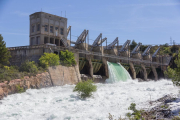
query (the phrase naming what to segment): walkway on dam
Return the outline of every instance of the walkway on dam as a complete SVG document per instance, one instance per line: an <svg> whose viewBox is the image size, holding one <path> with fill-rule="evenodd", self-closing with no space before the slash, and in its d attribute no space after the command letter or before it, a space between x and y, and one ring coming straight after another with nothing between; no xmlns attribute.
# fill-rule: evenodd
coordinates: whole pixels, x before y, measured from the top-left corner
<svg viewBox="0 0 180 120"><path fill-rule="evenodd" d="M84 50L77 49L69 47L56 46L48 45L35 45L33 46L26 46L14 47L10 47L7 49L11 51L15 50L19 50L32 49L42 49L42 48L46 49L50 49L52 51L68 50L70 51L79 53L89 55L93 55L103 57L112 58L121 60L125 60L131 62L139 62L141 63L154 65L161 66L168 66L171 59L171 57L169 57L166 61L166 62L161 63L149 61L147 60L139 59L128 57L119 56L107 54L103 54L99 52L92 52Z"/></svg>

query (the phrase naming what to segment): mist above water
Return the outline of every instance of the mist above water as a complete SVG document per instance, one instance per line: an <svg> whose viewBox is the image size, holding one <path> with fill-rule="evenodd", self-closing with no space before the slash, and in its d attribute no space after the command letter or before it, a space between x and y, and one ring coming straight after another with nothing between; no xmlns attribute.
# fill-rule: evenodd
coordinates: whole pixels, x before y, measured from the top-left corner
<svg viewBox="0 0 180 120"><path fill-rule="evenodd" d="M33 120L31 119L38 120L104 120L108 119L108 114L110 113L116 117L116 118L120 116L124 117L127 112L129 112L128 108L131 103L136 103L137 108L147 108L149 107L147 103L151 100L155 100L167 94L178 94L178 88L173 86L172 82L168 80L162 80L155 82L156 81L144 82L139 82L136 80L127 80L127 82L122 82L107 84L97 84L97 92L94 93L93 97L83 100L78 97L76 92L72 92L75 85L68 85L48 88L38 89L29 89L24 93L20 94L16 94L10 95L1 100L0 109L0 120Z"/></svg>

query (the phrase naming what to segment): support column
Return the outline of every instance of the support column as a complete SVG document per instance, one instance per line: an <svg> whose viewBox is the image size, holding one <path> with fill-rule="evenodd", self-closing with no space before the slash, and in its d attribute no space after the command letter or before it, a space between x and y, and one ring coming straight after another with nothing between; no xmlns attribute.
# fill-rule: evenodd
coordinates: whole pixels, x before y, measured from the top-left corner
<svg viewBox="0 0 180 120"><path fill-rule="evenodd" d="M48 37L48 43L50 43L50 37Z"/></svg>
<svg viewBox="0 0 180 120"><path fill-rule="evenodd" d="M40 35L40 44L44 44L44 35Z"/></svg>
<svg viewBox="0 0 180 120"><path fill-rule="evenodd" d="M90 58L88 61L90 69L89 67L89 73L92 78L93 78L93 66L91 60Z"/></svg>
<svg viewBox="0 0 180 120"><path fill-rule="evenodd" d="M155 77L155 80L158 80L158 77L156 69L154 66L151 66L153 73Z"/></svg>
<svg viewBox="0 0 180 120"><path fill-rule="evenodd" d="M132 74L132 78L135 79L136 79L136 72L134 66L132 62L129 63Z"/></svg>
<svg viewBox="0 0 180 120"><path fill-rule="evenodd" d="M108 79L109 78L108 67L106 58L102 58L102 61L105 66L105 75Z"/></svg>
<svg viewBox="0 0 180 120"><path fill-rule="evenodd" d="M141 68L143 69L144 79L145 80L147 80L147 72L144 64L141 64Z"/></svg>
<svg viewBox="0 0 180 120"><path fill-rule="evenodd" d="M60 46L60 39L58 39L58 46Z"/></svg>
<svg viewBox="0 0 180 120"><path fill-rule="evenodd" d="M53 44L55 44L55 38L53 38Z"/></svg>
<svg viewBox="0 0 180 120"><path fill-rule="evenodd" d="M93 79L93 67L91 59L91 56L86 55L86 59L88 60L89 70L89 74Z"/></svg>

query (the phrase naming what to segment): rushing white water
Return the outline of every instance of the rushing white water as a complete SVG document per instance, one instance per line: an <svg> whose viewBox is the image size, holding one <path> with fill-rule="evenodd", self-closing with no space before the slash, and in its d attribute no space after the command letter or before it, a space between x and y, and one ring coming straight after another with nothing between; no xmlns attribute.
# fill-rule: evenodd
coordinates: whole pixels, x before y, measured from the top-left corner
<svg viewBox="0 0 180 120"><path fill-rule="evenodd" d="M97 84L97 92L94 93L93 97L82 100L77 97L77 93L73 92L74 85L68 85L56 87L47 88L36 90L38 89L29 89L24 93L20 94L16 94L10 95L1 100L0 107L0 120L108 120L108 114L110 113L116 117L123 116L128 112L128 106L133 102L137 104L137 108L148 108L147 104L149 100L155 100L167 94L178 94L178 88L173 86L172 82L167 80L161 80L156 82L152 81L148 82L139 82L136 80L129 80L126 82L122 82L110 84Z"/></svg>
<svg viewBox="0 0 180 120"><path fill-rule="evenodd" d="M112 63L107 61L108 68L109 74L109 79L106 80L107 83L113 83L121 81L128 81L126 80L131 79L130 75L124 67L119 63Z"/></svg>

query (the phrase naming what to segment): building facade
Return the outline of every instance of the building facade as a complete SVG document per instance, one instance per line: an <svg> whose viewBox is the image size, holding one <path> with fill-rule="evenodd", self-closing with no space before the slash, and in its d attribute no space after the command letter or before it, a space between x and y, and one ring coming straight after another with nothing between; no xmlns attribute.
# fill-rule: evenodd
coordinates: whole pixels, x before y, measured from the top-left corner
<svg viewBox="0 0 180 120"><path fill-rule="evenodd" d="M30 36L29 43L31 46L34 45L39 45L48 43L55 44L58 46L66 46L63 44L67 44L67 18L62 17L58 16L43 12L37 12L30 15Z"/></svg>

